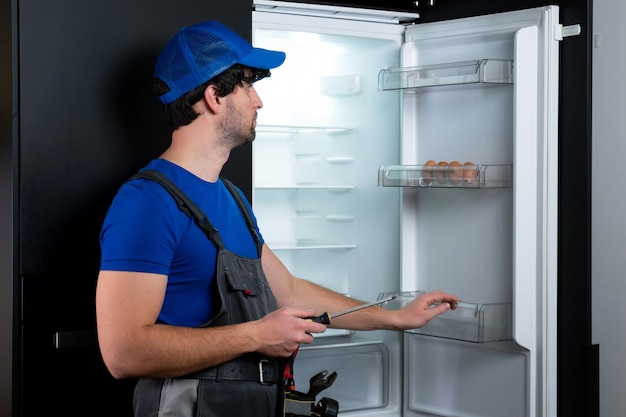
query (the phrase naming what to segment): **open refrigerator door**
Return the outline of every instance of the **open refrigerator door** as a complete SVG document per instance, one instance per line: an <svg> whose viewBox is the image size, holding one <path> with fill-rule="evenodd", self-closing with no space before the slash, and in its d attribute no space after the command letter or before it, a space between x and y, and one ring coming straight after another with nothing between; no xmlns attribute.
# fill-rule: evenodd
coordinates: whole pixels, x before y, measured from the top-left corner
<svg viewBox="0 0 626 417"><path fill-rule="evenodd" d="M561 29L556 6L411 26L407 31L401 68L381 70L380 90L401 90L403 107L402 157L400 166L385 165L378 172L381 186L402 187L402 294L410 299L412 291L442 288L461 297L465 302L417 331L407 332L405 343L404 416L556 416L556 311L557 199L558 54Z"/></svg>

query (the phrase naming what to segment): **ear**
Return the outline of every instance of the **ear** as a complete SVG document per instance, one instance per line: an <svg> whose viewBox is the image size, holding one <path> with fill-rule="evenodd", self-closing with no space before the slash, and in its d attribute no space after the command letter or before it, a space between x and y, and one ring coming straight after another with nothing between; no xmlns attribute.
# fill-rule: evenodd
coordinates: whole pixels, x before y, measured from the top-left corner
<svg viewBox="0 0 626 417"><path fill-rule="evenodd" d="M204 96L205 101L208 107L212 112L217 113L219 112L222 104L222 98L217 95L217 90L215 85L211 84L205 89Z"/></svg>

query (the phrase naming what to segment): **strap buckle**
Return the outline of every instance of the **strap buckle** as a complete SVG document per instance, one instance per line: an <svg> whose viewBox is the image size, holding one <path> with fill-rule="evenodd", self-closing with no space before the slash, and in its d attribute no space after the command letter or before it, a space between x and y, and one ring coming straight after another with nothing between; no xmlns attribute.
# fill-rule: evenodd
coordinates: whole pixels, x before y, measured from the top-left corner
<svg viewBox="0 0 626 417"><path fill-rule="evenodd" d="M264 371L263 364L265 363L269 363L269 360L265 359L260 359L258 363L259 371L259 381L262 385L266 385L271 383L269 382L265 382L264 379Z"/></svg>

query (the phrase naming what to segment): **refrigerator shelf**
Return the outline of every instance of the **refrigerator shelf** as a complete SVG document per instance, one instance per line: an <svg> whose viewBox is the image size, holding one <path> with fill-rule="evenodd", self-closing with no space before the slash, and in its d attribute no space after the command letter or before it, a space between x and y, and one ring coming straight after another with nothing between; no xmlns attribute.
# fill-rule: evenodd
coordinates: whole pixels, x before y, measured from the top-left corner
<svg viewBox="0 0 626 417"><path fill-rule="evenodd" d="M289 251L312 250L347 250L356 248L356 244L336 244L328 243L310 242L306 242L298 241L300 242L275 243L267 242L273 251Z"/></svg>
<svg viewBox="0 0 626 417"><path fill-rule="evenodd" d="M406 165L384 165L379 168L378 175L378 185L386 187L442 188L512 188L513 172L513 165L468 165L448 166Z"/></svg>
<svg viewBox="0 0 626 417"><path fill-rule="evenodd" d="M512 303L493 303L483 304L462 302L457 304L456 309L448 311L432 320L425 326L421 328L408 330L405 332L457 340L480 343L508 340L512 339ZM397 310L405 306L424 292L421 291L410 291L412 292L384 293L379 295L379 300L396 294L397 298L384 304L383 307L390 310Z"/></svg>
<svg viewBox="0 0 626 417"><path fill-rule="evenodd" d="M331 185L256 185L254 189L257 190L295 190L293 191L302 190L323 190L340 192L345 191L349 191L355 189L355 185L339 185L335 186Z"/></svg>
<svg viewBox="0 0 626 417"><path fill-rule="evenodd" d="M322 133L327 134L337 134L350 132L355 129L342 127L324 126L308 126L286 125L257 125L256 129L257 133L277 133L300 134Z"/></svg>
<svg viewBox="0 0 626 417"><path fill-rule="evenodd" d="M389 68L381 70L378 77L379 90L414 89L469 84L504 85L513 84L513 60L482 59L478 60L400 68Z"/></svg>

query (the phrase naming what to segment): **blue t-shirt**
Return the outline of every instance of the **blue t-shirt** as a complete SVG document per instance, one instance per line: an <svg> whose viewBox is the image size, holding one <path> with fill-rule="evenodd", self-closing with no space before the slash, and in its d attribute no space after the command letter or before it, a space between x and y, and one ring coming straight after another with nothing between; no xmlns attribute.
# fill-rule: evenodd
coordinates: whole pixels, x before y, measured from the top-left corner
<svg viewBox="0 0 626 417"><path fill-rule="evenodd" d="M174 325L196 327L206 323L215 313L219 306L214 300L214 282L216 255L216 247L193 221L179 209L173 197L159 184L149 179L136 179L124 184L117 193L106 215L100 236L101 252L101 270L107 270L154 273L168 276L167 288L162 308L158 318L159 322ZM164 174L186 194L207 216L212 225L217 229L226 248L241 257L258 258L256 246L237 203L220 179L215 183L207 182L174 164L162 159L155 159L143 169L154 169Z"/></svg>

